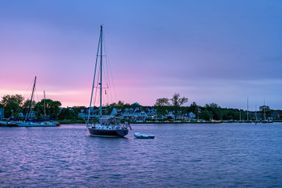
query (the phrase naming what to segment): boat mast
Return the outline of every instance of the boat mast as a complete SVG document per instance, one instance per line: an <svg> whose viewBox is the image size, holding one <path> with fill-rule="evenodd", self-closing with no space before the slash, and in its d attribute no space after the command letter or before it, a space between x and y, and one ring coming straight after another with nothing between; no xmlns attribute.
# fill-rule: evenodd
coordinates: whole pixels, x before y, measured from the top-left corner
<svg viewBox="0 0 282 188"><path fill-rule="evenodd" d="M99 114L101 118L102 115L102 68L103 52L103 47L102 42L103 44L103 27L101 24L100 29L100 84L99 82L100 86L100 101Z"/></svg>
<svg viewBox="0 0 282 188"><path fill-rule="evenodd" d="M88 124L90 120L91 110L93 97L95 85L96 73L98 61L100 46L101 40L101 36L100 34L99 38L97 50L96 55L95 65L94 70L94 74L92 84L91 94L89 106L88 113L87 121L86 123Z"/></svg>
<svg viewBox="0 0 282 188"><path fill-rule="evenodd" d="M264 121L266 120L266 116L265 109L266 107L265 102L265 98L264 100L263 112L264 116Z"/></svg>
<svg viewBox="0 0 282 188"><path fill-rule="evenodd" d="M33 87L30 100L29 109L27 114L25 120L29 120L27 119L30 118L31 113L32 109L32 103L34 95L35 88L36 84L36 81L37 77L35 76L34 80Z"/></svg>
<svg viewBox="0 0 282 188"><path fill-rule="evenodd" d="M247 96L247 122L249 119L249 98Z"/></svg>
<svg viewBox="0 0 282 188"><path fill-rule="evenodd" d="M44 105L44 120L46 117L46 99L45 90L43 91L44 97L44 101L43 99Z"/></svg>
<svg viewBox="0 0 282 188"><path fill-rule="evenodd" d="M257 112L257 107L255 107L255 117L256 123L258 121Z"/></svg>

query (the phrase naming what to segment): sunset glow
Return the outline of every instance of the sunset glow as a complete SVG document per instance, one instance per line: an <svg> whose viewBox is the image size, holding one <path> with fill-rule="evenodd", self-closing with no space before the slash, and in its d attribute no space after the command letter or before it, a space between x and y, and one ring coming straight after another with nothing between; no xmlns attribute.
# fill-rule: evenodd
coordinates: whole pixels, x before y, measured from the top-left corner
<svg viewBox="0 0 282 188"><path fill-rule="evenodd" d="M113 80L110 99L104 103L116 102L120 100L130 103L138 102L144 105L153 105L156 99L160 97L171 97L174 93L178 93L189 98L189 103L195 101L200 104L215 102L222 106L245 108L247 96L250 100L250 108L255 109L265 101L273 108L282 108L281 88L282 84L282 59L281 55L282 25L282 3L278 1L243 1L206 1L202 3L198 1L151 1L147 0L138 2L128 1L119 2L115 1L42 1L33 0L25 1L1 1L0 6L0 96L7 94L22 94L27 98L30 94L34 75L38 76L37 92L38 100L42 98L42 92L46 89L47 97L61 101L64 106L88 106L100 25L104 24L107 61Z"/></svg>

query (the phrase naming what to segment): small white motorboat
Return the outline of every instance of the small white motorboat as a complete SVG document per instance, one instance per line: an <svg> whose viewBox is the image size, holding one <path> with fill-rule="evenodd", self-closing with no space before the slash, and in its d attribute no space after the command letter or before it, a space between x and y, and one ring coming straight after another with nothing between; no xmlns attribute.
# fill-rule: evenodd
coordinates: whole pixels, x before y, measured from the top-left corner
<svg viewBox="0 0 282 188"><path fill-rule="evenodd" d="M134 132L134 137L138 139L153 139L156 137L154 135L150 135L142 133L136 132L135 134Z"/></svg>

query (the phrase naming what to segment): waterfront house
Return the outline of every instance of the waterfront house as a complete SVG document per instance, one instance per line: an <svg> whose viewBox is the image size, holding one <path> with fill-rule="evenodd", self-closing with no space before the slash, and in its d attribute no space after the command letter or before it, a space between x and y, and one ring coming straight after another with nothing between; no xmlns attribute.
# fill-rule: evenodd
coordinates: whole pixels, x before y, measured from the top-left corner
<svg viewBox="0 0 282 188"><path fill-rule="evenodd" d="M146 112L142 111L141 111L139 107L135 107L137 108L133 108L125 109L125 110L121 115L122 119L126 119L131 121L134 122L145 122L148 116L147 116Z"/></svg>
<svg viewBox="0 0 282 188"><path fill-rule="evenodd" d="M188 119L191 120L195 120L196 118L196 114L192 113L194 112L189 112L188 115Z"/></svg>
<svg viewBox="0 0 282 188"><path fill-rule="evenodd" d="M87 119L89 111L89 108L83 108L83 110L82 108L78 114L78 117L82 119ZM96 118L98 113L98 108L92 107L90 109L90 119Z"/></svg>

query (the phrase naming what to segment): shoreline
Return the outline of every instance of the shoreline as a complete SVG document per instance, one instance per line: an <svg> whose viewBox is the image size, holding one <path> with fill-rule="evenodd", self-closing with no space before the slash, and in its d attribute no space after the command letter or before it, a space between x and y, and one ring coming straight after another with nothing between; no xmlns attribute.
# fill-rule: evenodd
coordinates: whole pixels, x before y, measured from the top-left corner
<svg viewBox="0 0 282 188"><path fill-rule="evenodd" d="M136 122L130 122L131 125L147 124L151 125L152 124L222 124L226 123L233 124L264 124L277 123L282 122L282 121L277 120L279 121L266 122L262 122L246 121L207 121L198 121L200 122L194 121L154 121ZM59 124L62 125L78 124L82 124L84 125L86 124L85 120L58 120ZM4 125L3 121L0 122L0 127L15 127L17 126L8 125L6 122Z"/></svg>
<svg viewBox="0 0 282 188"><path fill-rule="evenodd" d="M246 124L266 124L273 123L282 122L282 121L263 122L245 121L209 121L203 121L199 122L195 121L147 121L143 122L131 122L129 123L133 125L138 124L136 125L141 124L220 124L227 123ZM73 124L85 124L85 121L83 120L62 120L58 122L62 125Z"/></svg>

